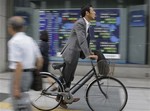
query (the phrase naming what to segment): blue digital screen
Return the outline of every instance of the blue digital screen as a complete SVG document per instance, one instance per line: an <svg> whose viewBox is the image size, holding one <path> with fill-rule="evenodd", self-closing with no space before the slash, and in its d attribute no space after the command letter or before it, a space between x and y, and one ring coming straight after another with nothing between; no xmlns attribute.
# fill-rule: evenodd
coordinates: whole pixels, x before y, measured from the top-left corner
<svg viewBox="0 0 150 111"><path fill-rule="evenodd" d="M135 11L131 11L130 14L130 26L145 26L145 14L144 10L137 10Z"/></svg>
<svg viewBox="0 0 150 111"><path fill-rule="evenodd" d="M91 33L92 37L90 43L91 50L100 50L107 56L114 56L114 58L118 58L120 57L119 50L119 43L120 39L119 35L120 29L120 13L119 9L95 9L96 13L96 19L91 21L91 25L92 29ZM68 38L70 35L71 30L76 20L77 21L80 17L80 10L75 9L77 10L40 10L39 15L40 19L39 24L40 24L39 31L46 30L49 32L50 48L50 56L53 57L59 57L59 55Z"/></svg>

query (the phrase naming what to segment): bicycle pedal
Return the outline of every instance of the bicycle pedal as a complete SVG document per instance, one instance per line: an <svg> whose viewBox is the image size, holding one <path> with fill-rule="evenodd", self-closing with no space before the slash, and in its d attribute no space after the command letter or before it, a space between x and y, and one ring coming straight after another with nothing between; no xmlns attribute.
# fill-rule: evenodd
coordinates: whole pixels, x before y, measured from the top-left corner
<svg viewBox="0 0 150 111"><path fill-rule="evenodd" d="M70 90L70 88L66 88L65 91L65 92L69 92Z"/></svg>

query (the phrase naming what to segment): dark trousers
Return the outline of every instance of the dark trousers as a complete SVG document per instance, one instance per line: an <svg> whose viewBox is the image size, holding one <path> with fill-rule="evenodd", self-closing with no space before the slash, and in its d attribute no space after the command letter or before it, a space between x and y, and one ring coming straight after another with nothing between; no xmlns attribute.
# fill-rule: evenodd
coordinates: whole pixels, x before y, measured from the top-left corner
<svg viewBox="0 0 150 111"><path fill-rule="evenodd" d="M49 60L45 60L44 58L43 66L41 70L43 72L49 72L48 68L49 64Z"/></svg>
<svg viewBox="0 0 150 111"><path fill-rule="evenodd" d="M65 62L65 66L64 66L62 71L63 77L66 83L66 87L69 88L70 88L71 84L72 80L73 82L75 71L78 63L78 59L79 58L75 59L70 63L69 64L66 60Z"/></svg>

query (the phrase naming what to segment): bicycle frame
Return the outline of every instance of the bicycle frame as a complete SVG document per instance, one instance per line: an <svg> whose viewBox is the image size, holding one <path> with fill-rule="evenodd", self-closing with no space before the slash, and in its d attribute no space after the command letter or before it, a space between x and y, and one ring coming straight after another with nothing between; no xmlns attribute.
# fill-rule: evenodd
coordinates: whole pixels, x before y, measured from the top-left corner
<svg viewBox="0 0 150 111"><path fill-rule="evenodd" d="M91 60L91 63L92 69L85 75L75 84L71 87L69 93L73 94L72 95L76 93L84 84L85 86L85 83L91 79L91 77L95 76L95 77L94 81L95 79L98 80L98 78L101 76L98 76L96 71L95 66L93 62L93 60ZM103 95L107 98L106 94L104 93L101 87L101 85L97 80L97 83L99 88ZM64 84L65 86L66 83L64 79L62 78L63 79L63 83L62 84L63 84ZM63 85L62 85L63 93L64 91L65 93L65 90L63 86ZM52 85L47 88L46 91L48 89L54 84L56 83L53 83ZM60 81L60 84L61 82L57 77L56 77L58 81ZM60 69L59 70L62 76L62 73ZM53 76L55 76L54 74Z"/></svg>
<svg viewBox="0 0 150 111"><path fill-rule="evenodd" d="M70 90L71 94L75 94L87 81L91 79L91 77L93 77L95 75L96 80L98 77L97 73L96 75L96 70L92 60L91 61L92 69L85 75L74 85L70 88Z"/></svg>

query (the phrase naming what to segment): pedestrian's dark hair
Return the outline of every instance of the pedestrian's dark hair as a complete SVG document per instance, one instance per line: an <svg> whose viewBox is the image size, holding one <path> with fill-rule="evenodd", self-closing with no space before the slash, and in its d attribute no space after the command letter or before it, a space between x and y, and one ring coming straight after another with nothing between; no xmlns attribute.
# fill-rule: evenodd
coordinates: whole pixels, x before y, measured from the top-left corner
<svg viewBox="0 0 150 111"><path fill-rule="evenodd" d="M45 29L44 31L41 31L40 34L40 40L47 42L48 42L49 38L48 40L48 33Z"/></svg>
<svg viewBox="0 0 150 111"><path fill-rule="evenodd" d="M81 16L84 17L85 17L86 13L86 11L90 12L90 7L92 7L92 5L90 4L88 4L84 6L81 8Z"/></svg>

